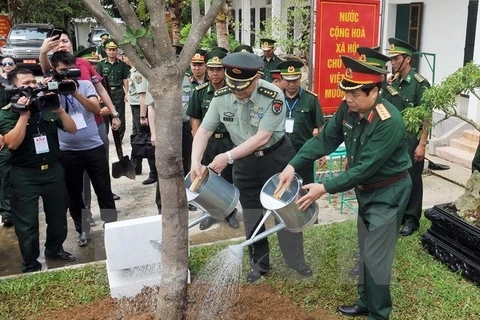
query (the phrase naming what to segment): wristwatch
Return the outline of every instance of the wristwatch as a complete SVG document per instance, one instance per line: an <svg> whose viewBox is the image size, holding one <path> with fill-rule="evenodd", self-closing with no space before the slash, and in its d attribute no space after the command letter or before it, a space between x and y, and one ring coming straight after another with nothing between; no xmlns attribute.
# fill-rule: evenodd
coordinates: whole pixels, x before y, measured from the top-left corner
<svg viewBox="0 0 480 320"><path fill-rule="evenodd" d="M230 151L228 151L226 152L227 156L227 162L228 164L232 164L234 163L234 159L232 157Z"/></svg>
<svg viewBox="0 0 480 320"><path fill-rule="evenodd" d="M111 116L113 118L119 118L120 116L118 112L114 112L116 113L112 113Z"/></svg>

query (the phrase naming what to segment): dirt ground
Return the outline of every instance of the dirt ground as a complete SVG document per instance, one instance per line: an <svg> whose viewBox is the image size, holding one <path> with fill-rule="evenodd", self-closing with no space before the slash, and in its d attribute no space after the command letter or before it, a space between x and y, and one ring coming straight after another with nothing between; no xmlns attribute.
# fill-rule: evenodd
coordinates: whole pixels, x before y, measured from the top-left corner
<svg viewBox="0 0 480 320"><path fill-rule="evenodd" d="M310 312L306 312L288 298L280 294L273 288L267 285L262 284L258 285L245 285L240 286L237 299L233 302L233 306L229 310L229 314L214 318L220 320L304 320L327 320L342 319L342 317L331 312L327 312L318 308ZM104 320L108 319L143 320L153 320L154 316L152 311L152 300L148 293L139 295L134 299L120 302L113 299L104 299L89 305L80 305L76 307L49 314L37 319L78 320ZM189 301L187 316L187 320L192 320L196 319L199 311L195 302Z"/></svg>

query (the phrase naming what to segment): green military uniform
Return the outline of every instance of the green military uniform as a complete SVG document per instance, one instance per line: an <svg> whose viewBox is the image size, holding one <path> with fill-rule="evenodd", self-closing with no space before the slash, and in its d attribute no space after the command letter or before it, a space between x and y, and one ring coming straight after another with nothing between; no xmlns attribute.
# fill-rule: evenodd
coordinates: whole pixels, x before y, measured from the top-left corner
<svg viewBox="0 0 480 320"><path fill-rule="evenodd" d="M284 61L281 59L273 53L272 57L269 59L264 55L263 54L262 58L264 62L264 68L262 69L262 73L263 73L261 78L269 82L272 82L272 77L269 70L273 70L278 69L278 64L279 64ZM271 39L260 39L261 45L262 50L273 50L276 41Z"/></svg>
<svg viewBox="0 0 480 320"><path fill-rule="evenodd" d="M120 116L121 125L118 131L121 139L122 140L125 134L125 99L124 80L129 78L130 67L122 61L117 59L112 63L110 63L107 58L100 61L97 65L97 72L108 80L111 92L111 98L116 110ZM110 42L105 42L105 48L113 47L113 43L116 49L118 46L112 41Z"/></svg>
<svg viewBox="0 0 480 320"><path fill-rule="evenodd" d="M407 139L408 151L412 162L412 166L409 171L412 181L412 189L411 196L405 214L404 220L405 226L411 227L414 230L418 229L422 210L423 188L422 174L424 166L424 160L418 162L414 162L414 153L420 141L417 135L409 133ZM414 70L412 68L404 78L400 80L400 76L390 85L397 90L402 98L404 104L403 108L413 108L421 105L422 101L423 93L430 85L428 81ZM390 56L393 57L399 54L411 55L416 49L399 39L389 38L390 46Z"/></svg>
<svg viewBox="0 0 480 320"><path fill-rule="evenodd" d="M46 249L46 254L55 254L63 250L62 246L67 234L67 227L66 214L68 202L68 197L64 179L64 172L61 165L57 163L57 158L59 147L57 128L63 128L62 122L56 113L45 111L40 113L35 113L30 116L23 141L16 150L11 150L11 157L10 161L12 166L10 177L11 191L11 207L14 224L23 260L22 268L23 272L37 271L41 269L41 265L37 260L39 256L38 199L42 197L47 224ZM14 128L19 118L19 113L12 110L7 106L0 111L0 134L5 135ZM34 138L39 132L47 138L48 144L48 152L37 154L34 143Z"/></svg>
<svg viewBox="0 0 480 320"><path fill-rule="evenodd" d="M395 107L379 95L370 109L361 117L359 113L351 111L347 103L343 101L335 114L319 135L307 141L290 163L296 170L316 159L331 153L343 142L345 143L349 169L324 184L326 191L331 194L346 191L354 187L359 207L359 217L357 225L360 254L360 274L358 288L359 298L356 304L363 312L369 313L368 319L388 319L392 304L389 288L390 278L398 231L410 193L411 183L407 170L412 164L407 152L405 128L401 114ZM363 85L356 80L356 74L378 75L378 79L372 78L371 83L380 83L383 70L369 66L348 57L341 57L346 68L346 74L340 85L341 90L350 91L359 90Z"/></svg>
<svg viewBox="0 0 480 320"><path fill-rule="evenodd" d="M285 113L283 93L275 86L263 80L258 80L257 86L249 98L244 100L237 99L230 89L243 89L248 87L257 76L257 72L262 66L262 62L259 57L250 53L241 52L228 55L221 61L226 69L226 87L215 92L215 97L211 100L208 110L201 124L201 128L214 132L222 122L230 134L232 140L235 145L240 145L260 131L272 132L270 139L261 149L247 156L237 159L233 163L233 182L240 192L240 200L243 211L246 239L250 238L260 222L263 215L263 208L259 197L262 187L269 178L280 171L294 155L293 148L284 133ZM303 234L284 230L277 233L279 241L286 263L293 268L300 268L305 265L303 249ZM250 263L254 273L265 274L270 268L268 239L264 238L249 246ZM259 232L266 230L264 224Z"/></svg>

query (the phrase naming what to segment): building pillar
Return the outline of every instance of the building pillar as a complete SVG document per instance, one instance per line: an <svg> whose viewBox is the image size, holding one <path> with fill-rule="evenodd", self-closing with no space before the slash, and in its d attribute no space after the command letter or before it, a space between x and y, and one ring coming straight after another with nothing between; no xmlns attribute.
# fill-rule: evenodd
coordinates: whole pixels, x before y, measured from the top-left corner
<svg viewBox="0 0 480 320"><path fill-rule="evenodd" d="M242 6L241 4L242 14L241 20L242 38L242 43L246 45L251 45L250 36L251 30L250 25L251 25L250 4L250 0L242 0Z"/></svg>

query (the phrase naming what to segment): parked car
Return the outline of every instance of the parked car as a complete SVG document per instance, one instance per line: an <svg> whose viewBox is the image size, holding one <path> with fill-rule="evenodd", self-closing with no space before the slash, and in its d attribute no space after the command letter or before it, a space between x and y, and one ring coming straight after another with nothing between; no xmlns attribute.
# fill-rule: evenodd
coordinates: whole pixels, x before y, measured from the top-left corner
<svg viewBox="0 0 480 320"><path fill-rule="evenodd" d="M93 29L89 35L89 36L88 40L90 48L92 46L98 46L101 44L101 40L100 36L105 33L109 33L108 32L105 28L101 27L96 27L98 28Z"/></svg>
<svg viewBox="0 0 480 320"><path fill-rule="evenodd" d="M40 68L39 60L40 48L44 40L50 31L54 28L53 25L47 24L17 24L12 27L8 35L5 45L1 49L1 57L8 55L14 58L18 67L24 68L36 69Z"/></svg>

